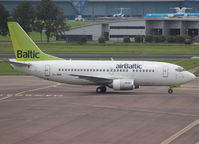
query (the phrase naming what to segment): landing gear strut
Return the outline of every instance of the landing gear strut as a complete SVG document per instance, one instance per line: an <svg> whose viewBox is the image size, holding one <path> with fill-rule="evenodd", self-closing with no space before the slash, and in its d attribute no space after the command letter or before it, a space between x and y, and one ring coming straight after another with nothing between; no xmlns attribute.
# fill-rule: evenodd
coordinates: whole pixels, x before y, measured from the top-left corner
<svg viewBox="0 0 199 144"><path fill-rule="evenodd" d="M173 89L169 88L168 91L169 94L172 94L173 93Z"/></svg>
<svg viewBox="0 0 199 144"><path fill-rule="evenodd" d="M106 87L104 86L99 86L101 87L97 87L96 90L97 93L106 93Z"/></svg>

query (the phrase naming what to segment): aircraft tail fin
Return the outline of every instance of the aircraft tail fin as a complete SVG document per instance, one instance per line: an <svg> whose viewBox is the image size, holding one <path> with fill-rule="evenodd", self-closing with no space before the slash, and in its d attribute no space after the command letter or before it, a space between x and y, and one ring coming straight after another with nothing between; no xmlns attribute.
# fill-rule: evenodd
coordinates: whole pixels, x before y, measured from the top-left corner
<svg viewBox="0 0 199 144"><path fill-rule="evenodd" d="M51 60L64 60L60 58L59 58L43 53L38 47L27 34L17 22L8 22L8 26L12 42L15 54L17 61L34 61Z"/></svg>

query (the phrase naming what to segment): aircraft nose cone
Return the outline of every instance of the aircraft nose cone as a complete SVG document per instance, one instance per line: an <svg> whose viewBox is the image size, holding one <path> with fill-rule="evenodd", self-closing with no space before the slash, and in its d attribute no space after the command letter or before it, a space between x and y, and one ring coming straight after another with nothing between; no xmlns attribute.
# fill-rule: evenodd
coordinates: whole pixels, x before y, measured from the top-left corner
<svg viewBox="0 0 199 144"><path fill-rule="evenodd" d="M189 72L188 72L187 76L188 74L187 79L189 81L193 80L197 77L195 75Z"/></svg>
<svg viewBox="0 0 199 144"><path fill-rule="evenodd" d="M196 76L194 74L190 73L190 76L192 80L196 78Z"/></svg>

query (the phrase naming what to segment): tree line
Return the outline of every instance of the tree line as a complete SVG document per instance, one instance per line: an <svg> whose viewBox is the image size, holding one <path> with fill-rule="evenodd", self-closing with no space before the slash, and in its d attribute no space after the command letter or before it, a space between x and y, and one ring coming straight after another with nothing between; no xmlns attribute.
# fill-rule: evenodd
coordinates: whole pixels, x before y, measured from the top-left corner
<svg viewBox="0 0 199 144"><path fill-rule="evenodd" d="M8 34L8 30L7 23L9 21L17 21L26 32L29 33L33 31L39 32L40 33L41 41L42 43L42 33L44 30L47 37L47 42L51 41L50 40L50 36L54 34L55 35L59 33L61 33L69 29L65 22L65 17L61 8L56 5L52 0L42 0L39 4L34 7L32 5L29 1L23 1L14 9L13 9L11 13L8 12L3 5L0 5L0 35L5 36Z"/></svg>

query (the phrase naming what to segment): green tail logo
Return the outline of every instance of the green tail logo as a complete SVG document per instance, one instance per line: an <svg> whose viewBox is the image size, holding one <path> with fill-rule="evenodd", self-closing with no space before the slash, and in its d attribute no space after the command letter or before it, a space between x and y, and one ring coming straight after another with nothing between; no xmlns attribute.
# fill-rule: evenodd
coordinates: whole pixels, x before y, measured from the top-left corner
<svg viewBox="0 0 199 144"><path fill-rule="evenodd" d="M43 53L38 47L26 33L17 22L8 22L8 26L12 42L14 49L15 54L17 61L34 61L51 60L64 60L60 58L59 58Z"/></svg>

